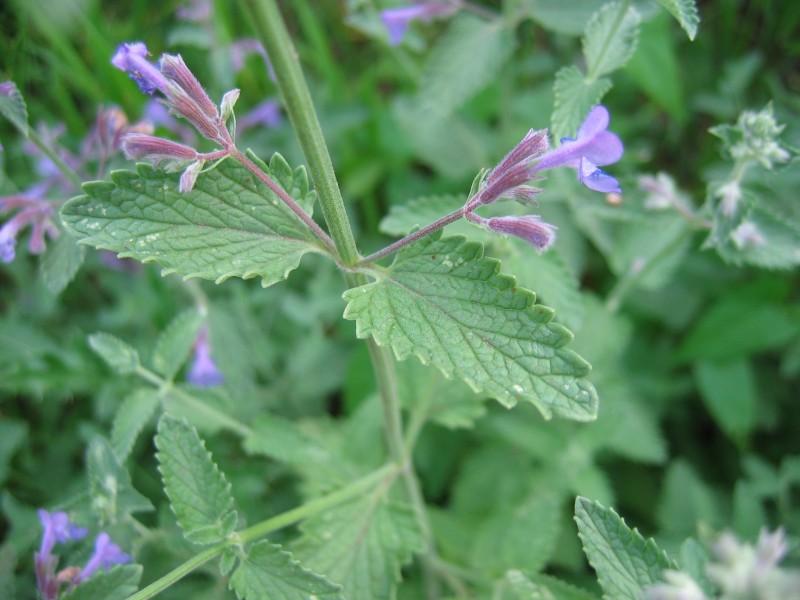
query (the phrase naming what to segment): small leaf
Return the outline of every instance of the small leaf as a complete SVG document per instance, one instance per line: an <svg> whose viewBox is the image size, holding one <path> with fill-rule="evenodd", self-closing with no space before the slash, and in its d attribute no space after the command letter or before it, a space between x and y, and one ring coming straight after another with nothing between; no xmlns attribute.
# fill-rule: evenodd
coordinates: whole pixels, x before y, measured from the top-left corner
<svg viewBox="0 0 800 600"><path fill-rule="evenodd" d="M259 600L269 598L285 600L307 600L314 598L333 600L344 600L345 596L341 591L341 587L325 578L306 569L287 552L265 540L257 543L250 547L230 581L229 586L240 600Z"/></svg>
<svg viewBox="0 0 800 600"><path fill-rule="evenodd" d="M575 518L584 550L590 563L597 573L599 583L604 591L604 598L608 600L640 600L643 588L659 581L663 570L674 567L663 552L659 550L654 541L643 537L635 529L631 530L615 512L585 498L578 497L575 506Z"/></svg>
<svg viewBox="0 0 800 600"><path fill-rule="evenodd" d="M589 82L576 66L568 66L561 69L557 72L554 87L554 109L552 117L552 138L557 139L568 136L575 136L580 125L592 107L598 104L602 98L612 87L611 81L607 78L602 77Z"/></svg>
<svg viewBox="0 0 800 600"><path fill-rule="evenodd" d="M703 402L720 428L735 442L746 443L747 437L758 423L758 400L759 396L752 367L748 359L740 358L731 361L723 362L700 361L695 363L694 373Z"/></svg>
<svg viewBox="0 0 800 600"><path fill-rule="evenodd" d="M228 576L236 564L238 557L238 553L235 546L227 546L221 555L219 564L220 572L223 576Z"/></svg>
<svg viewBox="0 0 800 600"><path fill-rule="evenodd" d="M126 343L110 334L102 332L98 332L89 336L88 340L91 348L113 369L120 374L127 374L135 372L140 365L139 356L137 351Z"/></svg>
<svg viewBox="0 0 800 600"><path fill-rule="evenodd" d="M92 510L102 524L113 524L122 521L132 513L154 510L149 500L134 489L128 471L120 464L110 444L106 439L97 437L88 445L86 462L89 479L89 491L92 502Z"/></svg>
<svg viewBox="0 0 800 600"><path fill-rule="evenodd" d="M295 553L304 564L342 585L349 600L378 600L394 598L395 588L400 579L400 568L409 562L413 553L421 551L424 546L422 534L411 506L390 501L385 496L375 497L385 492L379 490L354 501L343 504L310 519L302 525L303 535L294 545Z"/></svg>
<svg viewBox="0 0 800 600"><path fill-rule="evenodd" d="M167 379L172 380L180 367L186 360L197 337L204 318L197 309L190 309L177 316L160 336L157 342L153 357L153 369Z"/></svg>
<svg viewBox="0 0 800 600"><path fill-rule="evenodd" d="M158 451L159 469L162 475L166 492L173 510L187 540L200 544L209 544L223 541L236 528L237 514L232 508L234 502L230 492L230 485L213 460L196 430L185 421L165 414L160 420L155 441Z"/></svg>
<svg viewBox="0 0 800 600"><path fill-rule="evenodd" d="M577 36L583 32L586 24L597 9L598 0L571 0L566 3L562 0L514 0L519 6L514 8L519 11L520 16L528 16L547 29L557 32Z"/></svg>
<svg viewBox="0 0 800 600"><path fill-rule="evenodd" d="M618 2L604 4L587 25L583 41L583 53L587 64L588 77L593 81L622 67L629 61L634 52L638 40L640 19L638 12L631 6ZM628 6L624 14L619 14L624 6Z"/></svg>
<svg viewBox="0 0 800 600"><path fill-rule="evenodd" d="M124 600L132 595L138 590L138 586L142 573L142 567L138 565L117 565L107 571L101 570L96 572L87 580L59 597L62 600Z"/></svg>
<svg viewBox="0 0 800 600"><path fill-rule="evenodd" d="M480 19L472 15L462 13L453 20L447 31L439 40L429 56L423 75L419 97L425 109L440 115L451 113L500 74L502 67L511 55L515 47L514 33L507 28L503 19Z"/></svg>
<svg viewBox="0 0 800 600"><path fill-rule="evenodd" d="M674 16L686 33L690 40L694 40L700 20L698 14L696 0L657 0L668 12Z"/></svg>
<svg viewBox="0 0 800 600"><path fill-rule="evenodd" d="M592 420L596 416L597 396L593 386L583 378L591 367L575 353L565 348L573 336L564 327L552 322L553 310L534 303L535 294L516 287L513 278L500 274L498 261L483 257L483 245L467 242L461 237L441 238L441 231L403 249L389 269L373 271L376 282L347 291L343 296L348 302L344 317L357 322L358 338L372 336L380 346L391 345L400 361L416 354L423 363L436 365L446 376L457 376L477 391L487 392L508 408L520 400L533 403L546 418L556 415L577 420Z"/></svg>
<svg viewBox="0 0 800 600"><path fill-rule="evenodd" d="M120 463L124 462L131 450L139 434L155 412L159 402L159 392L152 388L139 388L126 397L118 409L113 422L111 436L111 443L115 455Z"/></svg>
<svg viewBox="0 0 800 600"><path fill-rule="evenodd" d="M26 137L28 136L28 117L26 104L22 95L14 82L10 81L0 83L0 113L10 121L19 132Z"/></svg>
<svg viewBox="0 0 800 600"><path fill-rule="evenodd" d="M52 293L57 294L64 290L72 280L83 263L85 255L85 248L77 244L76 240L65 232L62 232L58 239L50 243L47 251L42 256L40 263L40 275L45 285Z"/></svg>
<svg viewBox="0 0 800 600"><path fill-rule="evenodd" d="M221 282L231 277L251 278L260 276L265 287L283 279L298 266L303 255L309 252L326 252L306 224L266 185L257 180L242 166L229 159L199 177L193 191L186 193L178 193L178 174L169 174L144 164L137 165L137 172L117 171L112 173L110 182L91 182L84 185L85 194L68 201L62 209L62 217L69 228L80 237L80 243L114 251L122 257L131 257L144 262L157 262L164 266L163 274L178 273L186 278L200 277ZM290 189L286 190L309 215L315 196L308 188L304 169L298 169L292 176ZM308 193L302 197L295 195L304 190ZM278 175L282 180L286 174L282 171Z"/></svg>
<svg viewBox="0 0 800 600"><path fill-rule="evenodd" d="M532 582L522 571L516 570L509 570L501 580L495 584L494 592L492 596L492 600L557 600L549 590Z"/></svg>

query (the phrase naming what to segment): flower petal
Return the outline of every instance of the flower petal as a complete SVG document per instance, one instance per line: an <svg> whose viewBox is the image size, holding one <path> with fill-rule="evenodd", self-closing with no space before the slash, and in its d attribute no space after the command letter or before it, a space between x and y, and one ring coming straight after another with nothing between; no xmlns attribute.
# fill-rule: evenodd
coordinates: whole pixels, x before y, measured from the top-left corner
<svg viewBox="0 0 800 600"><path fill-rule="evenodd" d="M621 193L621 189L617 180L613 177L600 169L590 161L584 158L581 162L579 170L579 178L580 182L592 190L604 193Z"/></svg>
<svg viewBox="0 0 800 600"><path fill-rule="evenodd" d="M578 130L577 138L580 140L594 136L604 131L608 128L610 117L608 110L603 105L597 105L590 111Z"/></svg>
<svg viewBox="0 0 800 600"><path fill-rule="evenodd" d="M602 166L612 164L620 160L624 151L624 147L622 142L618 136L612 132L604 131L595 136L591 143L584 149L584 156L594 164Z"/></svg>

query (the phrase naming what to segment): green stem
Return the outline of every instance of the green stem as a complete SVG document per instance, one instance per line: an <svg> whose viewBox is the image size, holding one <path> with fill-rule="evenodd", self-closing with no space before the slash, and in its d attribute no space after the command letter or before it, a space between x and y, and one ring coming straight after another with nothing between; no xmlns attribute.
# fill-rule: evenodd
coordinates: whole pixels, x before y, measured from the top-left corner
<svg viewBox="0 0 800 600"><path fill-rule="evenodd" d="M311 501L291 510L266 520L249 528L236 533L228 540L203 551L130 597L126 600L148 600L172 585L206 562L221 554L229 546L240 545L261 537L312 516L340 503L359 496L381 482L398 474L397 465L386 465L380 469L331 494Z"/></svg>
<svg viewBox="0 0 800 600"><path fill-rule="evenodd" d="M185 391L175 386L172 382L161 377L145 367L139 366L136 371L138 375L158 388L163 396L170 395L177 399L193 410L211 417L220 426L236 433L243 437L249 437L252 433L251 429L228 415L201 401Z"/></svg>
<svg viewBox="0 0 800 600"><path fill-rule="evenodd" d="M302 71L297 54L275 0L248 0L255 25L261 41L266 49L275 72L278 85L285 102L285 106L297 135L308 165L310 174L320 198L323 215L342 261L345 265L353 265L359 260L359 254L323 134Z"/></svg>

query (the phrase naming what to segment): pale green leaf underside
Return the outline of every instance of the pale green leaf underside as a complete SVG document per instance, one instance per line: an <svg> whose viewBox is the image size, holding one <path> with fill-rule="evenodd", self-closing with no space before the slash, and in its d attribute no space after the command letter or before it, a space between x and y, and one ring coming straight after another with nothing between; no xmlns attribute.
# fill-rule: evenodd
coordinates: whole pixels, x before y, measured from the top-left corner
<svg viewBox="0 0 800 600"><path fill-rule="evenodd" d="M0 113L10 121L26 138L28 134L28 117L26 104L23 97L15 83L8 81L1 84L7 88L4 94L0 94Z"/></svg>
<svg viewBox="0 0 800 600"><path fill-rule="evenodd" d="M184 420L164 415L160 421L155 441L158 451L159 469L163 477L165 489L178 522L188 540L197 543L205 544L218 542L226 538L236 526L236 513L232 510L233 500L230 491L230 485L220 471L194 428Z"/></svg>
<svg viewBox="0 0 800 600"><path fill-rule="evenodd" d="M122 257L131 257L144 262L156 262L164 267L164 274L177 273L187 278L199 277L220 282L231 277L261 277L265 287L283 279L297 266L305 253L324 251L306 225L265 185L258 181L243 166L226 159L214 169L200 175L193 192L178 193L178 174L169 174L144 164L137 165L137 172L117 171L111 174L111 182L91 182L84 185L85 195L74 198L65 204L61 214L68 227L79 236L82 243L116 252ZM306 185L306 197L293 196L308 212L314 194L308 194ZM297 170L294 180L305 179L305 171Z"/></svg>
<svg viewBox="0 0 800 600"><path fill-rule="evenodd" d="M45 285L52 293L57 294L64 290L73 279L83 262L86 248L79 246L74 238L62 231L58 239L48 245L48 251L41 257L40 266L41 279Z"/></svg>
<svg viewBox="0 0 800 600"><path fill-rule="evenodd" d="M555 140L566 136L575 137L578 128L588 114L589 110L599 103L602 98L612 87L611 81L607 78L602 77L592 81L587 80L578 68L574 66L569 66L561 69L557 72L554 87L555 104L552 119L552 133Z"/></svg>
<svg viewBox="0 0 800 600"><path fill-rule="evenodd" d="M343 296L348 302L344 317L356 321L358 337L372 336L379 345L391 345L400 360L416 354L425 364L432 363L448 376L455 376L467 382L474 390L488 393L509 408L521 399L533 403L546 418L556 415L582 421L595 419L597 409L597 395L592 385L583 378L590 369L589 364L565 346L572 338L570 331L552 322L553 310L534 303L535 294L516 287L513 278L500 274L498 261L483 257L483 246L460 237L441 238L439 233L423 239L400 252L392 266L384 271L373 270L376 282L347 291Z"/></svg>
<svg viewBox="0 0 800 600"><path fill-rule="evenodd" d="M611 600L640 600L643 588L659 581L663 570L673 566L664 553L660 551L652 539L646 539L635 530L631 530L615 512L585 498L578 497L575 506L575 518L584 550L590 563L597 573L599 583L604 591L604 598Z"/></svg>
<svg viewBox="0 0 800 600"><path fill-rule="evenodd" d="M413 553L421 551L424 546L422 534L411 506L390 501L384 497L378 497L373 493L325 512L305 522L303 526L303 535L294 545L295 553L305 565L344 586L344 593L349 600L378 600L394 598L394 589L400 578L400 568L410 560Z"/></svg>
<svg viewBox="0 0 800 600"><path fill-rule="evenodd" d="M696 0L657 0L668 12L674 16L686 33L690 40L694 40L700 20L698 14Z"/></svg>
<svg viewBox="0 0 800 600"><path fill-rule="evenodd" d="M250 547L230 580L230 587L236 594L239 599L256 600L271 598L283 600L308 600L312 598L332 600L344 600L340 586L306 569L287 552L267 541L262 541Z"/></svg>
<svg viewBox="0 0 800 600"><path fill-rule="evenodd" d="M623 7L621 2L607 3L595 14L587 25L583 41L583 51L589 76L592 80L612 72L624 66L630 59L636 47L638 39L640 19L639 13L632 7L628 6L625 12L621 14Z"/></svg>

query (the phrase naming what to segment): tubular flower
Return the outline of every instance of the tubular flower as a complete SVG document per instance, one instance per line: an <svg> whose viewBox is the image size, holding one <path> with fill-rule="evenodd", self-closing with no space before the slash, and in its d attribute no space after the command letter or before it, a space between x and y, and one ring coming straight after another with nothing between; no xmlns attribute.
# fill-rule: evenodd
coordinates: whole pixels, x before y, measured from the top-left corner
<svg viewBox="0 0 800 600"><path fill-rule="evenodd" d="M566 166L576 169L580 182L595 191L621 193L618 181L598 167L615 163L622 157L624 146L617 135L607 130L610 118L608 110L601 104L591 110L578 130L576 138L563 138L560 147L544 155L534 168L534 173L561 166Z"/></svg>
<svg viewBox="0 0 800 600"><path fill-rule="evenodd" d="M212 387L222 385L224 378L211 356L211 350L208 335L208 330L204 325L201 329L194 346L194 354L193 361L186 379L191 383L199 387Z"/></svg>
<svg viewBox="0 0 800 600"><path fill-rule="evenodd" d="M57 512L51 513L41 508L37 513L44 530L39 551L34 554L34 561L38 590L44 600L56 600L60 586L66 581L62 574L56 574L55 570L58 562L58 556L51 554L57 543L64 544L70 541L79 540L86 536L89 530L77 526L70 521L68 515L64 512Z"/></svg>
<svg viewBox="0 0 800 600"><path fill-rule="evenodd" d="M94 551L86 565L73 580L76 585L86 580L101 567L106 570L115 565L130 562L131 557L122 551L116 544L112 542L108 534L102 532L96 537Z"/></svg>
<svg viewBox="0 0 800 600"><path fill-rule="evenodd" d="M7 263L13 261L16 255L16 242L18 234L25 228L30 226L31 232L28 248L31 254L41 254L46 250L45 236L54 239L58 237L60 232L52 219L54 213L53 206L48 200L42 197L47 188L47 184L38 184L24 193L0 198L0 214L18 210L15 215L0 227L0 261Z"/></svg>

